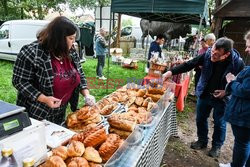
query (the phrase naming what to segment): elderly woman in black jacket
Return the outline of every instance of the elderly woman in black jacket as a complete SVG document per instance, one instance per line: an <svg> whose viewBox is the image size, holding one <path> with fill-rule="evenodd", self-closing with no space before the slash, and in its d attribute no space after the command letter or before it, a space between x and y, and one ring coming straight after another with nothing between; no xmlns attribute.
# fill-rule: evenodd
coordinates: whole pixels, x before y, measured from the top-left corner
<svg viewBox="0 0 250 167"><path fill-rule="evenodd" d="M94 97L89 94L89 90L87 88L87 81L81 67L79 57L73 46L77 33L77 28L74 23L65 17L60 16L56 18L47 25L38 35L38 41L24 46L18 55L14 67L12 83L18 92L17 99L17 105L24 106L30 117L40 120L45 119L58 124L62 123L64 120L65 113L68 103L70 103L72 111L76 110L78 102L79 92L84 96L88 104L93 104L95 100Z"/></svg>

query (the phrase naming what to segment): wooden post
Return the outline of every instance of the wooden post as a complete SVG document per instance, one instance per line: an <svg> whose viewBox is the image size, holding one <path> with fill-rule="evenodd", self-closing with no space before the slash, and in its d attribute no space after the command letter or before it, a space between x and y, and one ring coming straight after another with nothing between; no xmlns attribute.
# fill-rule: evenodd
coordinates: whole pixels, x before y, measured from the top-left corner
<svg viewBox="0 0 250 167"><path fill-rule="evenodd" d="M116 48L120 48L120 43L121 29L121 15L119 12L118 17L118 25L117 30L116 43Z"/></svg>
<svg viewBox="0 0 250 167"><path fill-rule="evenodd" d="M219 36L219 32L221 28L222 24L222 18L215 17L214 19L214 23L213 24L215 25L214 29L212 29L211 30L215 35L217 39ZM215 10L221 5L222 1L223 0L215 0ZM212 28L212 25L211 27Z"/></svg>
<svg viewBox="0 0 250 167"><path fill-rule="evenodd" d="M219 39L219 31L221 30L222 24L223 21L221 17L217 18L216 17L215 24L215 28L214 33L217 39L218 37Z"/></svg>

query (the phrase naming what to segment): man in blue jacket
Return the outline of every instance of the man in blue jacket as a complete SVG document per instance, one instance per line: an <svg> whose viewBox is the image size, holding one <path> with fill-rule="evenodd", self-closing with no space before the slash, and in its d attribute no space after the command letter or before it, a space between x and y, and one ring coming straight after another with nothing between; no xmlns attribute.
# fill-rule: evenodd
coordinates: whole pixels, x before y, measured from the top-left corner
<svg viewBox="0 0 250 167"><path fill-rule="evenodd" d="M236 75L244 68L244 64L238 52L233 49L233 41L230 39L224 37L217 40L213 47L208 49L204 54L205 55L200 55L191 60L180 65L175 67L163 75L163 80L166 80L172 76L178 74L189 71L198 66L202 66L201 72L201 76L198 82L196 89L196 94L198 98L196 106L196 121L198 141L191 143L191 148L196 149L202 149L207 147L208 139L208 124L207 120L209 116L212 109L213 109L214 128L212 144L212 147L208 154L209 156L214 157L218 157L220 154L220 149L224 142L226 134L226 123L223 118L227 99L224 89L227 83L225 75L230 72Z"/></svg>
<svg viewBox="0 0 250 167"><path fill-rule="evenodd" d="M238 74L236 78L232 73L227 74L226 78L228 83L226 87L226 91L231 94L231 98L226 108L225 119L227 122L231 123L232 129L235 139L234 143L232 163L226 164L220 164L220 167L244 167L242 166L249 167L250 165L250 66L248 66ZM245 35L246 45L246 51L250 56L250 31Z"/></svg>
<svg viewBox="0 0 250 167"><path fill-rule="evenodd" d="M148 61L151 59L152 55L152 52L158 52L159 54L160 59L161 57L162 50L160 46L161 44L162 46L165 42L165 38L164 35L160 34L158 35L157 36L156 40L151 43L150 46L148 54ZM147 66L149 69L149 61L147 64Z"/></svg>

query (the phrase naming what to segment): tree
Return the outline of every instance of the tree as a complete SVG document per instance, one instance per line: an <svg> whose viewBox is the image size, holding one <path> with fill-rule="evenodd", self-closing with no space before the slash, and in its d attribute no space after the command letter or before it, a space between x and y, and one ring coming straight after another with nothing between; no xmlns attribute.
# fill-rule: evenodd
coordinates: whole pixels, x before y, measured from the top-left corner
<svg viewBox="0 0 250 167"><path fill-rule="evenodd" d="M68 2L70 6L71 9L74 10L78 8L79 7L83 9L87 7L88 8L92 9L97 6L101 6L101 7L105 6L109 6L111 2L111 0L69 0Z"/></svg>
<svg viewBox="0 0 250 167"><path fill-rule="evenodd" d="M60 8L59 4L64 3L67 1L65 0L19 0L0 0L0 19L2 20L19 19L32 18L39 19L43 19L46 14L48 13L49 9L53 9L60 10Z"/></svg>

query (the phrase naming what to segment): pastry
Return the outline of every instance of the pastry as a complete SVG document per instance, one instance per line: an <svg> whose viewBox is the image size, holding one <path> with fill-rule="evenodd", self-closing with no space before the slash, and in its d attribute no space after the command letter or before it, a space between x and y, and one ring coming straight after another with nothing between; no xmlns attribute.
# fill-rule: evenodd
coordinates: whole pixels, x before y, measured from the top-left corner
<svg viewBox="0 0 250 167"><path fill-rule="evenodd" d="M73 157L75 158L71 158L67 165L67 167L89 167L88 161L84 158L82 157Z"/></svg>
<svg viewBox="0 0 250 167"><path fill-rule="evenodd" d="M140 124L147 124L151 122L152 122L152 114L149 112L140 112L142 113L138 113L137 116L137 123Z"/></svg>
<svg viewBox="0 0 250 167"><path fill-rule="evenodd" d="M102 165L91 162L89 162L89 167L102 167Z"/></svg>
<svg viewBox="0 0 250 167"><path fill-rule="evenodd" d="M121 138L126 139L131 133L132 132L120 130L115 128L110 127L109 130L110 133L114 133L120 136Z"/></svg>
<svg viewBox="0 0 250 167"><path fill-rule="evenodd" d="M84 122L85 127L86 125L96 123L100 123L102 120L102 116L98 113L95 114L95 115L94 114L92 118L95 116L96 117L94 119L88 119L85 121Z"/></svg>
<svg viewBox="0 0 250 167"><path fill-rule="evenodd" d="M149 111L156 106L156 103L152 102L149 102L147 109L147 111Z"/></svg>
<svg viewBox="0 0 250 167"><path fill-rule="evenodd" d="M142 106L145 107L147 107L149 102L153 102L153 101L151 97L147 97L143 102Z"/></svg>
<svg viewBox="0 0 250 167"><path fill-rule="evenodd" d="M86 147L94 147L94 148L100 145L105 141L107 137L106 132L104 128L102 128L100 129L96 130L98 131L94 131L88 134L84 140L84 142L83 142Z"/></svg>
<svg viewBox="0 0 250 167"><path fill-rule="evenodd" d="M112 103L114 104L106 105L102 110L101 108L100 114L103 115L108 115L112 113L112 111L116 109L117 105L117 103Z"/></svg>
<svg viewBox="0 0 250 167"><path fill-rule="evenodd" d="M133 96L129 97L129 101L128 99L126 106L130 107L135 101L136 100L136 96Z"/></svg>
<svg viewBox="0 0 250 167"><path fill-rule="evenodd" d="M146 91L146 89L140 89L139 91L138 89L137 96L139 97L143 97L145 95Z"/></svg>
<svg viewBox="0 0 250 167"><path fill-rule="evenodd" d="M46 162L45 161L44 167L66 167L66 165L62 158L58 156L51 156L51 158L50 156Z"/></svg>
<svg viewBox="0 0 250 167"><path fill-rule="evenodd" d="M147 89L149 95L150 94L158 94L163 95L164 94L164 90L161 88L157 88L159 87L155 88L150 87Z"/></svg>
<svg viewBox="0 0 250 167"><path fill-rule="evenodd" d="M67 127L72 127L79 123L79 122L77 118L77 112L74 112L72 113L67 116L67 120L66 121Z"/></svg>
<svg viewBox="0 0 250 167"><path fill-rule="evenodd" d="M147 92L146 96L149 97L151 97L154 102L156 102L160 99L162 95L158 94L148 94Z"/></svg>
<svg viewBox="0 0 250 167"><path fill-rule="evenodd" d="M83 122L83 124L80 124L72 128L69 128L69 129L78 133L85 132L92 128L96 127L98 125L95 123L90 123L87 125L86 126Z"/></svg>
<svg viewBox="0 0 250 167"><path fill-rule="evenodd" d="M144 107L139 107L138 109L138 113L143 113L147 112L147 109Z"/></svg>
<svg viewBox="0 0 250 167"><path fill-rule="evenodd" d="M92 147L87 147L85 151L83 156L86 160L98 163L101 163L102 161L102 159L99 154L97 150L96 150Z"/></svg>
<svg viewBox="0 0 250 167"><path fill-rule="evenodd" d="M116 134L109 134L106 141L100 146L99 151L98 151L100 155L102 158L103 162L109 161L108 160L114 153L119 147L120 137Z"/></svg>
<svg viewBox="0 0 250 167"><path fill-rule="evenodd" d="M69 157L73 157L82 156L85 150L84 144L82 142L76 141L72 141L68 147L68 155Z"/></svg>
<svg viewBox="0 0 250 167"><path fill-rule="evenodd" d="M84 106L84 107L80 109L77 113L77 118L81 120L83 120L87 119L91 116L89 112L91 107L89 106Z"/></svg>
<svg viewBox="0 0 250 167"><path fill-rule="evenodd" d="M112 116L108 118L108 121L111 127L126 131L131 131L131 133L134 129L136 124L136 118L134 118L130 116L126 115L128 116L123 115L125 116L119 115L112 115Z"/></svg>
<svg viewBox="0 0 250 167"><path fill-rule="evenodd" d="M136 97L135 104L139 106L141 106L144 100L143 97Z"/></svg>
<svg viewBox="0 0 250 167"><path fill-rule="evenodd" d="M67 147L64 146L60 146L52 150L52 155L55 156L59 156L60 157L64 160L68 158L68 154Z"/></svg>

